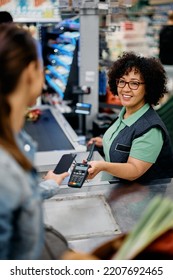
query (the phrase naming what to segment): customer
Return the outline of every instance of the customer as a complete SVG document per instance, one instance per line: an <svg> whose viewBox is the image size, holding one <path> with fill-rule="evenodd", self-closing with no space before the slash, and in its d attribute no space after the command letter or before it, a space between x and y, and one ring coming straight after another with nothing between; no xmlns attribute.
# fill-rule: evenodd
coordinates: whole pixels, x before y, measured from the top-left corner
<svg viewBox="0 0 173 280"><path fill-rule="evenodd" d="M41 203L42 197L47 198L58 193L59 185L68 174L67 172L56 176L51 170L45 177L45 181L38 186L37 172L32 163L35 150L35 146L28 135L22 132L22 127L24 123L27 107L35 104L37 98L40 94L43 83L43 72L38 59L37 54L36 47L32 37L29 32L17 27L12 23L10 24L1 24L0 29L0 92L0 179L0 259L34 259L41 258L44 242L43 216Z"/></svg>
<svg viewBox="0 0 173 280"><path fill-rule="evenodd" d="M159 57L162 64L167 65L173 65L173 11L169 11L168 14L168 19L167 24L162 27L160 32L159 35Z"/></svg>
<svg viewBox="0 0 173 280"><path fill-rule="evenodd" d="M91 144L94 140L96 145L103 146L106 161L89 161L90 167L88 171L90 179L96 176L101 171L105 171L119 178L132 181L135 180L149 180L167 177L173 177L173 154L167 130L162 121L152 106L157 104L166 91L166 79L165 72L160 62L156 59L139 56L133 53L125 53L114 62L108 74L108 81L111 91L114 95L118 95L123 106L118 118L106 132L101 140L101 137L92 138L87 144Z"/></svg>

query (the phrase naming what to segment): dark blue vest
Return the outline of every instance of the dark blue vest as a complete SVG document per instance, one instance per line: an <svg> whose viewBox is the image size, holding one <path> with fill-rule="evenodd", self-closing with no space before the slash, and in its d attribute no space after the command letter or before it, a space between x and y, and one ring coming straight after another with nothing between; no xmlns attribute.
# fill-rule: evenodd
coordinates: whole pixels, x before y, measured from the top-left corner
<svg viewBox="0 0 173 280"><path fill-rule="evenodd" d="M116 162L123 163L127 162L129 155L132 143L133 140L143 135L152 128L157 127L161 129L163 134L164 143L160 153L156 161L147 172L138 179L138 181L145 181L162 178L173 178L173 151L171 145L170 139L166 128L163 122L154 109L152 107L140 117L134 124L129 127L127 126L121 131L119 133L111 145L109 153L111 162ZM143 152L145 153L145 149Z"/></svg>

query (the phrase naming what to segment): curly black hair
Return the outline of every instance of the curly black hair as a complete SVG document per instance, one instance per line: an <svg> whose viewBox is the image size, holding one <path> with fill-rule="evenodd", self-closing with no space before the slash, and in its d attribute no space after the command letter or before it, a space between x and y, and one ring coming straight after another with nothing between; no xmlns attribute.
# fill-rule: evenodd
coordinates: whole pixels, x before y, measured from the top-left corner
<svg viewBox="0 0 173 280"><path fill-rule="evenodd" d="M111 91L114 95L118 95L117 90L116 80L120 78L124 75L129 73L134 67L136 72L138 70L145 83L145 91L146 89L145 101L151 105L157 105L159 101L164 95L167 91L167 80L166 73L159 59L152 57L143 57L132 52L124 52L113 64L108 73L108 83Z"/></svg>

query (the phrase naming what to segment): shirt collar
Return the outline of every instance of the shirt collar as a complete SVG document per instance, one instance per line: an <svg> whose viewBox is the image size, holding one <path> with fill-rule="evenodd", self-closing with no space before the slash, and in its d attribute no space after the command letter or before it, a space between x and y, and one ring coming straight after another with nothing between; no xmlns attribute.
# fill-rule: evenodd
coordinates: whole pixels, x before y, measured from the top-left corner
<svg viewBox="0 0 173 280"><path fill-rule="evenodd" d="M122 108L119 114L119 117L120 121L124 122L124 124L130 127L133 124L147 111L150 107L151 106L147 103L137 111L130 116L126 119L123 119L123 117L125 113L125 107Z"/></svg>

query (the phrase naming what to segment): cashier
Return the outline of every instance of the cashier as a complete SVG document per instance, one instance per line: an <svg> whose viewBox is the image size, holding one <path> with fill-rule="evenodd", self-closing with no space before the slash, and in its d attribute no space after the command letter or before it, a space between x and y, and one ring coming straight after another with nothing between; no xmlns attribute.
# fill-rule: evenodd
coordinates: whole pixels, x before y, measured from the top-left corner
<svg viewBox="0 0 173 280"><path fill-rule="evenodd" d="M106 132L103 137L96 137L89 140L88 144L95 142L96 146L103 146L103 150L105 155L105 161L89 161L90 167L88 171L90 179L94 178L100 171L105 171L118 178L131 181L136 180L143 181L164 178L173 177L173 152L168 132L163 122L152 106L157 105L166 92L166 85L167 81L164 69L158 59L151 57L144 57L129 51L129 53L123 53L113 64L108 73L108 81L111 92L115 95L118 95L123 106L118 117Z"/></svg>

